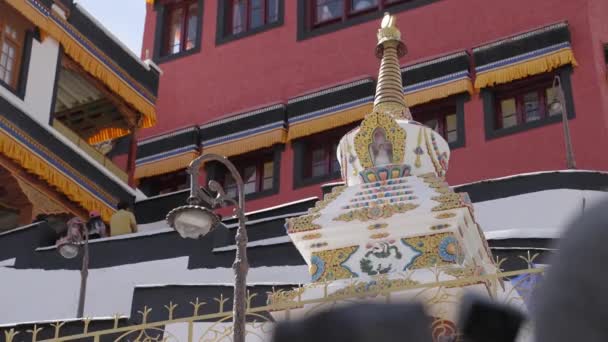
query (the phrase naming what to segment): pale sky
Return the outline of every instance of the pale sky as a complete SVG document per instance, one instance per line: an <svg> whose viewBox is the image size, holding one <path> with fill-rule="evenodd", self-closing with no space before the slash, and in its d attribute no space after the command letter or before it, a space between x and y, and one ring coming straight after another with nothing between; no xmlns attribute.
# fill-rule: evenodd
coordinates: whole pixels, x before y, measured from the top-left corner
<svg viewBox="0 0 608 342"><path fill-rule="evenodd" d="M141 50L144 26L145 12L145 8L146 4L145 0L75 0L90 13L121 41L125 45L131 49L137 56L141 56Z"/></svg>

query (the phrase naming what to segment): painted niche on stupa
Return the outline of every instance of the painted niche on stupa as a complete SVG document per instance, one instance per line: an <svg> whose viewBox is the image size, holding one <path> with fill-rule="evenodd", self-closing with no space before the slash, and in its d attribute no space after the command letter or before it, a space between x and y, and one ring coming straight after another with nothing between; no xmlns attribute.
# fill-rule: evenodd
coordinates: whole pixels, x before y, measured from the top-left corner
<svg viewBox="0 0 608 342"><path fill-rule="evenodd" d="M399 126L395 119L389 114L381 112L373 112L365 117L354 139L355 150L363 170L360 174L364 182L373 182L379 180L409 176L410 170L409 166L403 164L405 151L406 130Z"/></svg>

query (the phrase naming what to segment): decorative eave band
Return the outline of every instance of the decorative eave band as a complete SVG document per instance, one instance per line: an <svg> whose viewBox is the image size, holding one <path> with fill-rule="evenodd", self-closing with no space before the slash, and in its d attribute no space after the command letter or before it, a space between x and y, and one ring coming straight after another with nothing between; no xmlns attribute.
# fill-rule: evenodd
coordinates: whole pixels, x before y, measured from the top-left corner
<svg viewBox="0 0 608 342"><path fill-rule="evenodd" d="M274 123L232 134L208 140L202 143L204 153L214 153L226 156L232 156L242 154L271 146L275 144L282 144L286 142L287 132L283 121Z"/></svg>
<svg viewBox="0 0 608 342"><path fill-rule="evenodd" d="M100 143L106 141L123 137L131 133L129 130L121 128L115 128L111 127L102 129L92 136L87 139L88 143L92 145Z"/></svg>
<svg viewBox="0 0 608 342"><path fill-rule="evenodd" d="M137 155L137 161L178 149L190 146L200 146L199 134L199 130L197 126L187 127L188 128L181 129L168 133L148 138L138 142Z"/></svg>
<svg viewBox="0 0 608 342"><path fill-rule="evenodd" d="M73 201L89 211L98 210L104 220L109 221L118 200L88 181L73 168L44 147L37 143L26 134L3 117L0 117L0 152L8 158L14 161L29 172L39 177Z"/></svg>
<svg viewBox="0 0 608 342"><path fill-rule="evenodd" d="M200 150L198 145L191 145L143 158L137 160L136 163L135 178L137 179L155 176L180 170L186 168L193 159L200 155Z"/></svg>
<svg viewBox="0 0 608 342"><path fill-rule="evenodd" d="M406 104L409 106L413 106L465 92L473 94L473 87L469 72L470 58L466 51L460 52L418 63L402 68L402 74Z"/></svg>
<svg viewBox="0 0 608 342"><path fill-rule="evenodd" d="M313 134L361 120L363 119L365 115L372 111L374 96L368 96L363 98L346 103L334 106L289 119L289 123L288 140L292 140Z"/></svg>
<svg viewBox="0 0 608 342"><path fill-rule="evenodd" d="M287 118L289 126L288 141L361 120L367 113L371 111L374 97L375 83L373 79L369 78L347 83L295 98L288 101L287 110Z"/></svg>
<svg viewBox="0 0 608 342"><path fill-rule="evenodd" d="M86 38L79 33L72 25L36 0L5 0L14 8L39 27L44 35L49 35L58 41L64 48L65 53L75 60L88 72L100 80L113 91L119 95L143 115L140 125L141 128L153 127L156 123L155 96L130 76L120 67Z"/></svg>
<svg viewBox="0 0 608 342"><path fill-rule="evenodd" d="M215 153L227 156L232 156L268 147L278 143L286 143L285 105L279 104L243 113L234 115L200 126L200 136L202 143L202 148L205 153Z"/></svg>
<svg viewBox="0 0 608 342"><path fill-rule="evenodd" d="M475 88L479 89L504 83L553 70L567 64L577 65L570 43L570 34L567 23L563 22L511 37L473 49L476 66L476 73Z"/></svg>

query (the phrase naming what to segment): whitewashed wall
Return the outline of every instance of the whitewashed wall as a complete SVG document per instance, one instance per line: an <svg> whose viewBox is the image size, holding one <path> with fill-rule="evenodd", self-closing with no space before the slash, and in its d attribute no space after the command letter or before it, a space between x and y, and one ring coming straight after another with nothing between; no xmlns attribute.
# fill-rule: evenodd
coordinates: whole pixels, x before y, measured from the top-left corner
<svg viewBox="0 0 608 342"><path fill-rule="evenodd" d="M0 85L0 95L43 125L48 125L50 118L58 55L59 51L59 43L48 36L42 43L34 39L32 43L32 48L27 79L25 96L23 100L4 87Z"/></svg>
<svg viewBox="0 0 608 342"><path fill-rule="evenodd" d="M608 197L607 192L560 189L537 192L474 204L476 218L489 239L514 238L557 238L572 219ZM130 314L133 291L136 286L206 284L230 284L233 280L232 269L227 268L187 270L188 257L162 260L90 270L88 289L84 315L92 317L107 317L115 313ZM79 271L16 270L11 268L12 262L8 260L0 263L0 293L11 293L2 299L2 306L12 310L0 310L0 324L70 318L74 317L76 309L79 283ZM292 266L261 267L251 269L248 279L249 284L283 284L306 283L310 279L307 266ZM164 232L169 229L164 221L144 226L146 232L139 233L144 236ZM280 238L251 242L250 246L286 242ZM114 237L109 240L127 239L130 237Z"/></svg>

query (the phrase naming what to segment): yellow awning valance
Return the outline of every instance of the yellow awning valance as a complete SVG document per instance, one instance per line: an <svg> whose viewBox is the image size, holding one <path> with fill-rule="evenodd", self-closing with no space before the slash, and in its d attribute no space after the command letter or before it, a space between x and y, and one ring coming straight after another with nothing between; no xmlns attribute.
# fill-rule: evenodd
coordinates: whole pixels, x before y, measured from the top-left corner
<svg viewBox="0 0 608 342"><path fill-rule="evenodd" d="M312 117L309 119L295 121L290 121L289 128L288 139L291 140L310 135L337 127L349 124L363 119L366 114L370 113L373 107L373 99L369 100L354 106L350 106L345 109L327 113L323 112L316 116L312 113L305 116L311 115Z"/></svg>
<svg viewBox="0 0 608 342"><path fill-rule="evenodd" d="M550 51L546 53L535 55L532 53L529 58L510 58L512 62L506 61L503 63L497 63L496 67L486 68L477 72L475 83L475 88L479 89L500 84L508 83L515 80L551 71L559 67L570 64L576 67L577 63L574 57L572 49L568 46L555 51Z"/></svg>
<svg viewBox="0 0 608 342"><path fill-rule="evenodd" d="M470 94L474 93L472 82L468 76L467 77L454 81L426 88L408 93L406 89L405 98L406 104L409 106L413 106L448 97L452 95L468 92Z"/></svg>
<svg viewBox="0 0 608 342"><path fill-rule="evenodd" d="M87 139L88 143L92 145L100 143L106 141L119 138L130 134L129 130L121 128L104 128L96 133L92 136Z"/></svg>
<svg viewBox="0 0 608 342"><path fill-rule="evenodd" d="M174 172L179 170L187 168L187 167L191 161L200 155L199 151L191 150L164 158L155 159L142 163L137 163L135 173L135 178L138 179Z"/></svg>
<svg viewBox="0 0 608 342"><path fill-rule="evenodd" d="M31 139L27 135L5 120L0 120L2 124L0 128L0 153L15 162L28 172L37 176L66 196L72 201L78 204L88 211L100 211L103 220L109 221L114 210L113 206L117 200L110 196L93 184L79 184L79 180L69 175L78 175L78 172L69 165ZM61 165L63 171L59 169L56 165ZM24 143L26 140L30 146L29 147ZM19 138L13 137L15 133ZM87 190L87 187L93 190Z"/></svg>
<svg viewBox="0 0 608 342"><path fill-rule="evenodd" d="M268 147L271 147L273 144L286 143L287 131L282 127L266 131L233 139L226 139L226 141L210 145L209 142L203 142L203 153L214 153L228 157L241 154Z"/></svg>
<svg viewBox="0 0 608 342"><path fill-rule="evenodd" d="M30 0L5 0L9 4L40 28L43 36L49 36L55 39L63 46L65 53L77 62L86 71L101 81L110 89L121 97L143 115L139 128L153 127L156 123L155 97L147 90L131 77L113 61L86 38L82 35L69 23L49 9L34 6Z"/></svg>

